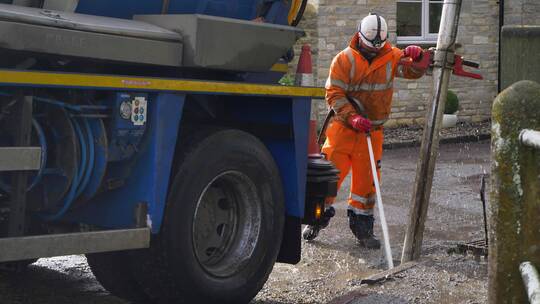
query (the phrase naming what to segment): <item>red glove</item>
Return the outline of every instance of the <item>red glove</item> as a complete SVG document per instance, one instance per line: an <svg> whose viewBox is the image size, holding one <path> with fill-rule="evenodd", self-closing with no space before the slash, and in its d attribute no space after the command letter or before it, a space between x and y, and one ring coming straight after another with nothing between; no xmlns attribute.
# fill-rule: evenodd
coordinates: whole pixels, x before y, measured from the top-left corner
<svg viewBox="0 0 540 304"><path fill-rule="evenodd" d="M410 57L413 61L417 61L422 58L423 51L421 47L414 45L410 45L412 46L407 46L404 51L404 56L406 57Z"/></svg>
<svg viewBox="0 0 540 304"><path fill-rule="evenodd" d="M362 115L351 115L348 120L348 122L354 129L367 133L371 130L372 126L372 124L370 120L361 116Z"/></svg>

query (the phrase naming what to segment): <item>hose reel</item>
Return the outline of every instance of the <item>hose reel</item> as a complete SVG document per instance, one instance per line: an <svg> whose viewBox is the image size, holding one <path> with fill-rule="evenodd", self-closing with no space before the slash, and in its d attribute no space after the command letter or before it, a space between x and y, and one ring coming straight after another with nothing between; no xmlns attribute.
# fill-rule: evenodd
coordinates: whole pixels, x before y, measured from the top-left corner
<svg viewBox="0 0 540 304"><path fill-rule="evenodd" d="M54 220L63 216L70 207L90 198L98 189L106 169L107 136L102 118L107 117L99 112L108 108L104 106L88 105L74 105L51 99L39 97L34 97L34 111L32 139L33 145L41 147L42 151L42 167L30 179L27 196L30 210L40 211L42 218L46 220ZM0 189L9 195L11 190L9 174L2 174L0 181ZM9 145L11 140L8 134L1 139L3 145ZM1 94L5 96L10 94Z"/></svg>

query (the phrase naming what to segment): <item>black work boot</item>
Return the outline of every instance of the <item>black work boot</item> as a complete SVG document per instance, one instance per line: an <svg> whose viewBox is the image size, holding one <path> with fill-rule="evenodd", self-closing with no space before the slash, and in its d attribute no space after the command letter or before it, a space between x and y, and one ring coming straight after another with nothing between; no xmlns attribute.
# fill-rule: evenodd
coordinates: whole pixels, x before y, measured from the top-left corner
<svg viewBox="0 0 540 304"><path fill-rule="evenodd" d="M370 249L380 249L380 241L375 237L373 232L374 218L373 216L359 215L355 214L352 210L348 210L349 224L351 230L357 239L360 246Z"/></svg>
<svg viewBox="0 0 540 304"><path fill-rule="evenodd" d="M304 239L308 241L314 240L318 235L320 231L328 226L331 218L335 216L335 209L331 206L327 208L326 208L318 224L314 225L307 225L304 229L302 234Z"/></svg>

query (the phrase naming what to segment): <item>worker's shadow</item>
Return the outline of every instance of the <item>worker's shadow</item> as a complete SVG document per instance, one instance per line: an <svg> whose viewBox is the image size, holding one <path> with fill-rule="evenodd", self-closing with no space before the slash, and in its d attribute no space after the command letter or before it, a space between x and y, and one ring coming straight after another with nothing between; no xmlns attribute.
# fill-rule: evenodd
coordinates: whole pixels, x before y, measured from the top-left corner
<svg viewBox="0 0 540 304"><path fill-rule="evenodd" d="M0 272L0 304L71 304L75 303L80 304L129 304L127 302L110 295L85 269L71 268L60 270L54 270L43 266L35 265L31 265L24 271L20 273L7 273ZM254 300L249 304L295 304L297 303L269 300Z"/></svg>
<svg viewBox="0 0 540 304"><path fill-rule="evenodd" d="M20 273L4 273L0 272L0 303L5 304L43 304L47 303L64 304L70 304L74 303L83 304L125 304L128 303L108 294L91 275L81 269L75 268L69 268L62 271L49 269L49 268L37 265L31 265L24 271Z"/></svg>

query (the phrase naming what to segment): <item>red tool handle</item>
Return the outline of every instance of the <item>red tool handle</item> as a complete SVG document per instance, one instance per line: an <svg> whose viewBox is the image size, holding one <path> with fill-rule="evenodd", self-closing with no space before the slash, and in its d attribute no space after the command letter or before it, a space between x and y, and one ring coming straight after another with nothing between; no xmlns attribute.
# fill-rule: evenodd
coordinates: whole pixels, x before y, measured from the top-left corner
<svg viewBox="0 0 540 304"><path fill-rule="evenodd" d="M479 68L479 64L475 62L469 61L464 60L462 56L458 55L455 55L454 65L453 70L453 74L457 76L473 78L482 80L483 79L482 75L465 71L463 68L464 65L475 68ZM425 50L422 55L421 59L418 61L414 61L408 57L403 57L399 63L400 65L413 67L419 70L426 70L430 68L433 63L433 58L434 52L431 50Z"/></svg>
<svg viewBox="0 0 540 304"><path fill-rule="evenodd" d="M483 76L479 74L473 73L468 72L463 69L463 65L465 65L477 68L479 67L479 64L474 62L469 61L465 61L462 56L456 55L455 56L455 62L453 72L454 75L476 79L482 80Z"/></svg>

